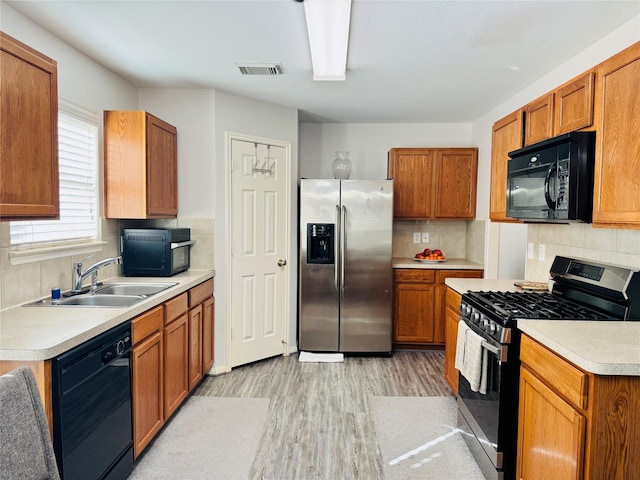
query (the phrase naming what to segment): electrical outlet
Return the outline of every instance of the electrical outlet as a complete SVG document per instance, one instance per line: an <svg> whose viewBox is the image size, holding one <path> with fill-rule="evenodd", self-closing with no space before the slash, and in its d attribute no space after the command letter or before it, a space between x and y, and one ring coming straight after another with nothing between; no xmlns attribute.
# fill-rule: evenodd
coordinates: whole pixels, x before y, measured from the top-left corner
<svg viewBox="0 0 640 480"><path fill-rule="evenodd" d="M527 246L527 258L530 259L534 259L534 244L532 243L528 243Z"/></svg>
<svg viewBox="0 0 640 480"><path fill-rule="evenodd" d="M540 244L539 247L539 261L545 261L545 246L544 244Z"/></svg>
<svg viewBox="0 0 640 480"><path fill-rule="evenodd" d="M423 232L422 235L422 243L429 243L429 233L427 232Z"/></svg>
<svg viewBox="0 0 640 480"><path fill-rule="evenodd" d="M413 243L420 243L421 237L420 232L414 232L413 235Z"/></svg>

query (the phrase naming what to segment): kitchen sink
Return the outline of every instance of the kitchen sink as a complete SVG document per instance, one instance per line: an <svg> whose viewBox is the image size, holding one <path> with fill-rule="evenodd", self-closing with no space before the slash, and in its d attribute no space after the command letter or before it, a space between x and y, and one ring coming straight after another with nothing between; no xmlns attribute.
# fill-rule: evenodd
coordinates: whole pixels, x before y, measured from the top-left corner
<svg viewBox="0 0 640 480"><path fill-rule="evenodd" d="M150 296L156 294L173 286L177 283L105 283L104 285L96 290L96 295L141 295Z"/></svg>
<svg viewBox="0 0 640 480"><path fill-rule="evenodd" d="M111 295L89 294L82 294L63 298L58 301L54 301L49 298L36 301L32 303L26 304L23 306L42 306L65 307L121 307L119 308L129 307L147 298L145 295Z"/></svg>
<svg viewBox="0 0 640 480"><path fill-rule="evenodd" d="M64 296L59 300L55 301L49 298L26 304L26 306L97 307L129 307L149 297L176 285L178 283L105 283L98 288L94 294L90 292L71 296Z"/></svg>

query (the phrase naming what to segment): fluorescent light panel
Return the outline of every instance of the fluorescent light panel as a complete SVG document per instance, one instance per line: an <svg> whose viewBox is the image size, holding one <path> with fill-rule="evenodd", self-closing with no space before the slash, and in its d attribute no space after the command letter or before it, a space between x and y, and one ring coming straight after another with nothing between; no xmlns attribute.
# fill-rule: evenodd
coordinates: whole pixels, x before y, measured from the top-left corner
<svg viewBox="0 0 640 480"><path fill-rule="evenodd" d="M346 65L349 35L351 0L303 0L313 68L313 80L320 81L342 81L346 79Z"/></svg>

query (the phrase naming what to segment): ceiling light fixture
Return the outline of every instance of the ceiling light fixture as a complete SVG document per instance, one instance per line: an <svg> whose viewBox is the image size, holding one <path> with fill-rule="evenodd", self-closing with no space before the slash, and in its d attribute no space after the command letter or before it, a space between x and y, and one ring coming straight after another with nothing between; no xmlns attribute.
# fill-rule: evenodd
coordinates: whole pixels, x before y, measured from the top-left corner
<svg viewBox="0 0 640 480"><path fill-rule="evenodd" d="M342 81L346 79L346 67L350 20L351 0L303 0L313 68L313 81Z"/></svg>

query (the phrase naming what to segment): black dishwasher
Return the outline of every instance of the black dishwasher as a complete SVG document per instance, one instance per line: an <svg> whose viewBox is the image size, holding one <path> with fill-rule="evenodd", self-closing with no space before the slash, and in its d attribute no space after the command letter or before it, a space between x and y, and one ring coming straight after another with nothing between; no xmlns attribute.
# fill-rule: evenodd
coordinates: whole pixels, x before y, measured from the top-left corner
<svg viewBox="0 0 640 480"><path fill-rule="evenodd" d="M128 477L133 467L130 353L132 340L130 322L104 333L57 357L52 361L53 415L53 428L54 448L62 480L122 480Z"/></svg>

